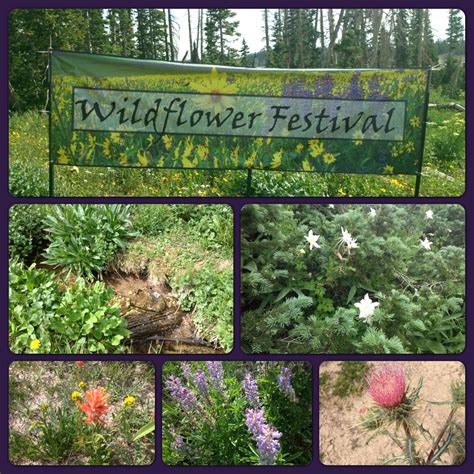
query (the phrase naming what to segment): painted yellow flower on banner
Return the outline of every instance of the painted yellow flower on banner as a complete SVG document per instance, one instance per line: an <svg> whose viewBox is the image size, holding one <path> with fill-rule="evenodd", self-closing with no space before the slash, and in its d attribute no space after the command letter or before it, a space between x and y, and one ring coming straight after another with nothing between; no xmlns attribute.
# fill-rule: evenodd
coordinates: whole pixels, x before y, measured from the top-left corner
<svg viewBox="0 0 474 474"><path fill-rule="evenodd" d="M206 76L202 81L195 80L190 83L191 88L205 95L195 99L195 104L204 109L213 108L215 112L220 112L224 110L228 107L232 107L235 101L234 98L224 94L236 94L238 91L236 85L227 83L227 74L218 72L216 68L212 68L210 76Z"/></svg>

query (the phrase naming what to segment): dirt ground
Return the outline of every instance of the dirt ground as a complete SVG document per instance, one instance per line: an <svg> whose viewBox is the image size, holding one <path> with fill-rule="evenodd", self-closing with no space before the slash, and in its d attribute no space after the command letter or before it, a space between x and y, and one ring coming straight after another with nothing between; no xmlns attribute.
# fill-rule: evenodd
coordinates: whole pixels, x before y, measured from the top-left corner
<svg viewBox="0 0 474 474"><path fill-rule="evenodd" d="M320 455L322 463L330 465L376 465L381 464L390 457L400 455L400 449L386 436L380 436L371 440L369 445L366 444L370 436L367 432L356 426L360 419L360 413L373 404L372 399L365 391L361 396L351 396L343 398L331 395L330 390L323 390L320 394ZM416 386L421 376L424 381L416 414L417 419L426 428L437 436L445 421L450 411L450 405L434 405L427 401L447 401L451 399L450 388L451 383L457 381L463 381L465 376L464 366L459 362L403 362L404 369L411 388ZM320 374L328 374L333 383L339 369L339 362L327 362L321 365ZM463 407L456 413L455 420L464 427L465 421L465 412ZM422 438L417 439L417 445L424 454L428 449L429 443ZM456 453L450 452L442 457L442 464L451 464Z"/></svg>

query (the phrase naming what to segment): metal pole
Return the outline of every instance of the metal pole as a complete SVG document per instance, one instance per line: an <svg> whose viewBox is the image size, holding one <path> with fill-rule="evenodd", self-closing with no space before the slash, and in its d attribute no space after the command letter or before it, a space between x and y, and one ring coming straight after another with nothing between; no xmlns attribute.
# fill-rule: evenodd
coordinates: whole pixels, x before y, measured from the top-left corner
<svg viewBox="0 0 474 474"><path fill-rule="evenodd" d="M49 150L48 154L49 162L49 197L54 197L54 161L52 157L51 150L51 140L52 106L51 104L52 100L52 70L51 72L52 60L51 62L52 51L51 44L48 53L48 68L49 90L48 113L49 113L48 122L49 126L48 135L48 142Z"/></svg>
<svg viewBox="0 0 474 474"><path fill-rule="evenodd" d="M247 173L246 190L246 195L247 197L251 195L252 189L252 169L249 168Z"/></svg>
<svg viewBox="0 0 474 474"><path fill-rule="evenodd" d="M417 173L416 176L415 188L414 197L419 197L419 194L421 182L421 173Z"/></svg>

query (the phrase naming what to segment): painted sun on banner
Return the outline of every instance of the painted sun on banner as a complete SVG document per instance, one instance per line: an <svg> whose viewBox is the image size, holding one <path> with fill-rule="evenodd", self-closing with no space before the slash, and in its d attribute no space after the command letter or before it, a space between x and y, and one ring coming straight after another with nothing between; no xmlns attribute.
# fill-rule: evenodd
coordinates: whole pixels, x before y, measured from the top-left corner
<svg viewBox="0 0 474 474"><path fill-rule="evenodd" d="M181 64L77 53L51 52L51 158L57 165L219 169L269 169L273 170L385 174L417 174L422 159L429 74L427 69L393 70L299 70L253 69Z"/></svg>

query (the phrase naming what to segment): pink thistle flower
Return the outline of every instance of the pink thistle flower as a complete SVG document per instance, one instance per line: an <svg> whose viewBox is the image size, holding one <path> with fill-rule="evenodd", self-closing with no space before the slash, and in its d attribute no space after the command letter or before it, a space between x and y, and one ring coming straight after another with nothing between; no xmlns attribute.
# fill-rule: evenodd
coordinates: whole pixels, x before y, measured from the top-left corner
<svg viewBox="0 0 474 474"><path fill-rule="evenodd" d="M367 377L368 387L369 385L368 393L377 404L386 408L393 408L399 406L402 402L405 396L406 385L405 378L405 374L402 366L396 365L381 364L370 373Z"/></svg>

